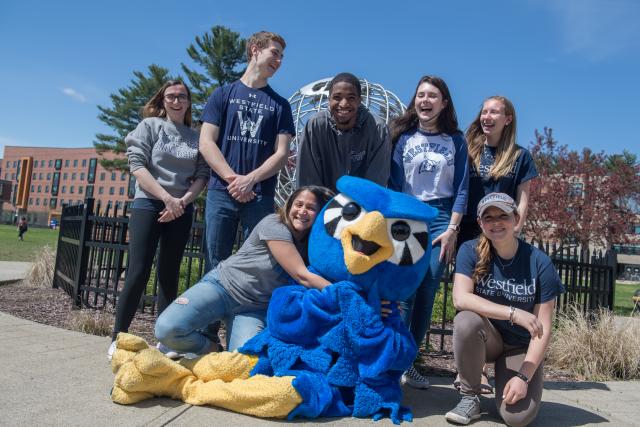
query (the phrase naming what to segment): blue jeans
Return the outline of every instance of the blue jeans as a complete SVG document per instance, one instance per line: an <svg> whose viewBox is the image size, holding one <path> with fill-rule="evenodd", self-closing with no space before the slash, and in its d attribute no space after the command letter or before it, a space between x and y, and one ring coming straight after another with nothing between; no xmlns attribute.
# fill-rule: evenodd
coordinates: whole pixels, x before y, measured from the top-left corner
<svg viewBox="0 0 640 427"><path fill-rule="evenodd" d="M266 215L274 212L274 201L273 197L256 196L252 201L245 203L238 202L225 190L209 189L207 196L205 213L206 233L205 256L205 271L211 271L217 264L230 256L236 239L238 222L241 224L245 241L253 229Z"/></svg>
<svg viewBox="0 0 640 427"><path fill-rule="evenodd" d="M264 328L266 323L266 310L242 311L242 307L226 290L219 281L217 268L208 273L196 284L190 288L172 303L158 318L155 327L156 338L165 345L175 351L202 354L210 349L212 341L202 332L210 323L224 319L227 326L227 351L233 351L240 347Z"/></svg>
<svg viewBox="0 0 640 427"><path fill-rule="evenodd" d="M433 306L436 294L440 286L441 279L446 263L445 259L440 263L439 258L441 251L441 245L439 244L432 246L429 267L427 272L415 294L407 300L401 303L403 310L403 319L410 331L417 345L420 346L427 332L430 328ZM452 206L453 200L450 198L433 200L425 203L431 206L438 209L438 216L429 224L432 241L446 231L451 219Z"/></svg>

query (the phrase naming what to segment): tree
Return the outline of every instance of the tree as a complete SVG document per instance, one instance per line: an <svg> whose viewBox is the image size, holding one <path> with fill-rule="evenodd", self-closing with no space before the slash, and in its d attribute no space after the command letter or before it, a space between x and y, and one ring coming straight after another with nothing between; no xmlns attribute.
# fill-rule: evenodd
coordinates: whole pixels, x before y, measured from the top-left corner
<svg viewBox="0 0 640 427"><path fill-rule="evenodd" d="M181 67L189 82L192 95L192 107L195 118L199 118L208 98L217 87L237 80L245 70L238 67L246 63L245 54L246 41L240 37L239 33L233 31L223 26L214 26L209 33L205 33L202 37L196 35L195 44L190 45L187 49L188 56L202 68L204 72L199 72L182 63Z"/></svg>
<svg viewBox="0 0 640 427"><path fill-rule="evenodd" d="M110 95L112 107L97 106L100 112L98 119L114 130L115 135L96 133L96 140L93 145L101 156L100 162L102 166L108 169L114 169L124 171L129 171L126 158L119 156L126 152L126 146L124 142L126 135L134 129L142 118L141 111L146 102L159 90L166 81L175 78L169 75L169 71L165 68L153 64L149 66L147 74L139 71L133 71L134 77L129 85ZM113 152L115 156L104 156L104 152Z"/></svg>
<svg viewBox="0 0 640 427"><path fill-rule="evenodd" d="M604 152L595 153L586 147L581 153L571 150L565 145L561 145L553 138L552 129L546 127L542 133L535 131L536 140L531 144L530 149L540 176L531 183L531 200L527 222L527 235L542 240L552 240L561 244L578 243L585 248L592 246L607 248L616 243L629 243L633 238L628 229L635 221L640 200L640 167L635 157L629 153L607 156Z"/></svg>

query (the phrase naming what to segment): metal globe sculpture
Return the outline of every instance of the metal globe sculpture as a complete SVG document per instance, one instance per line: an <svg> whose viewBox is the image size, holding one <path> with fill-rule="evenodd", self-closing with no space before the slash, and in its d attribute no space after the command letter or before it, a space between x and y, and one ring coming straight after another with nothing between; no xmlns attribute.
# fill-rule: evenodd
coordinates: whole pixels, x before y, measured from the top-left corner
<svg viewBox="0 0 640 427"><path fill-rule="evenodd" d="M291 143L289 155L287 163L278 176L275 200L278 206L283 206L287 198L295 189L296 160L298 149L298 137L301 133L308 119L317 112L328 108L328 85L333 77L329 77L308 84L297 91L289 98L292 110L296 133ZM370 82L365 79L360 79L362 90L362 105L368 108L371 113L388 123L394 118L404 113L406 108L397 96L379 84Z"/></svg>

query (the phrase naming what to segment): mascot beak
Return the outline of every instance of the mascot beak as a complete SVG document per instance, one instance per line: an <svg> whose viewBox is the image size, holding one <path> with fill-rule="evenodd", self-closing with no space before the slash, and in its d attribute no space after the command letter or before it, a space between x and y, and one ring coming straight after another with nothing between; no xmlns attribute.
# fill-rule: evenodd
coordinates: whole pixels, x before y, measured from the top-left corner
<svg viewBox="0 0 640 427"><path fill-rule="evenodd" d="M342 232L341 241L344 254L344 260L348 271L353 274L361 274L367 272L376 265L388 259L393 253L393 246L388 236L386 220L381 213L374 211L365 215L361 220L354 224L345 228Z"/></svg>

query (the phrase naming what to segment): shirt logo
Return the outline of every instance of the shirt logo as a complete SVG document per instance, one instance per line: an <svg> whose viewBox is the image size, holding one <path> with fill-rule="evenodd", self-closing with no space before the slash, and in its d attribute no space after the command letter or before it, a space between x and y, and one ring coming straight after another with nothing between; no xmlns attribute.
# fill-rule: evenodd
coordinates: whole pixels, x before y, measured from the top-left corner
<svg viewBox="0 0 640 427"><path fill-rule="evenodd" d="M421 162L418 172L419 174L424 173L431 173L435 171L437 165L437 161L430 159L425 159L425 160Z"/></svg>
<svg viewBox="0 0 640 427"><path fill-rule="evenodd" d="M240 123L241 134L246 137L250 137L255 138L258 131L261 123L263 119L263 115L259 115L258 119L254 122L247 118L245 119L241 111L237 112Z"/></svg>

